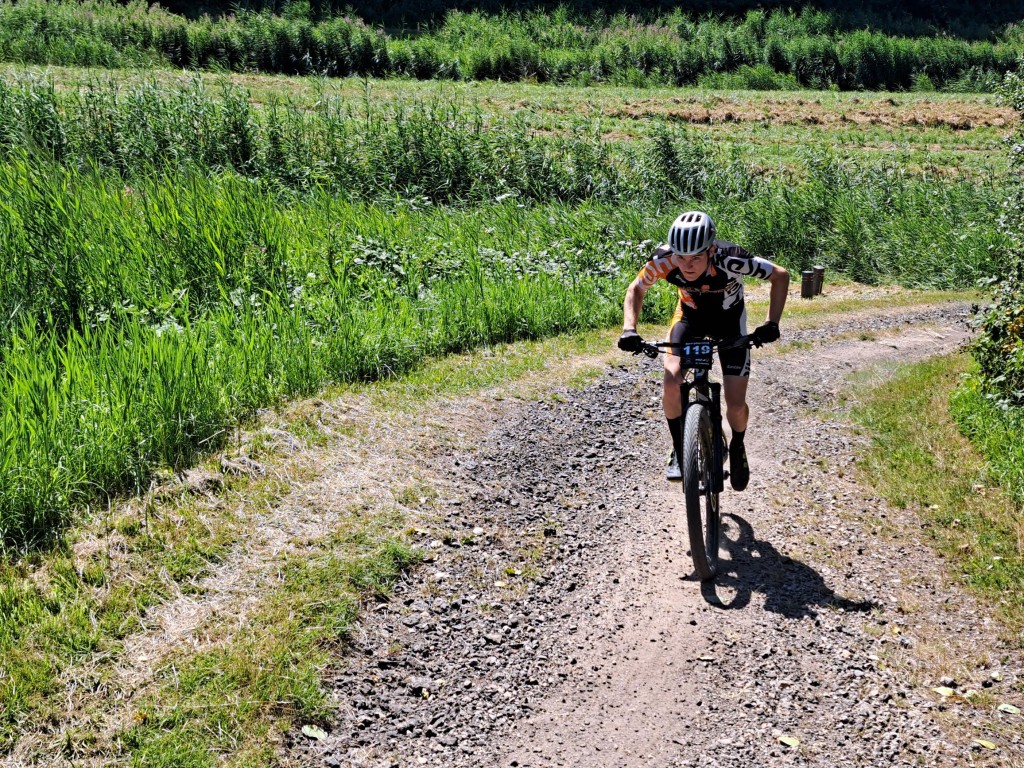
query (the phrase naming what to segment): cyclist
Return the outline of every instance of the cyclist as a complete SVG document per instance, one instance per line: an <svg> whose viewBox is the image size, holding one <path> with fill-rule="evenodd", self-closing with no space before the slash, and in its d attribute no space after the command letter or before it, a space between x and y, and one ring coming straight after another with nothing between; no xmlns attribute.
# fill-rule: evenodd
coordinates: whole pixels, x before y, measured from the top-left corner
<svg viewBox="0 0 1024 768"><path fill-rule="evenodd" d="M692 338L707 337L719 340L730 340L747 333L742 277L750 275L770 282L770 302L766 321L753 332L760 344L776 341L780 337L779 325L789 287L789 274L785 269L767 260L750 254L736 244L716 239L716 225L708 214L698 211L682 213L672 224L667 243L658 247L627 290L624 302L623 332L618 341L618 348L631 352L639 351L642 340L635 330L645 294L660 278L679 288L679 301L668 336L670 342L679 343ZM749 349L719 350L727 419L732 432L729 448L730 478L732 486L737 492L745 489L749 480L749 470L744 447L744 438L749 416L746 395L750 366ZM684 374L678 358L670 350L664 357L663 406L671 435L673 448L666 473L667 480L681 480L680 461L683 425L683 409L680 388Z"/></svg>

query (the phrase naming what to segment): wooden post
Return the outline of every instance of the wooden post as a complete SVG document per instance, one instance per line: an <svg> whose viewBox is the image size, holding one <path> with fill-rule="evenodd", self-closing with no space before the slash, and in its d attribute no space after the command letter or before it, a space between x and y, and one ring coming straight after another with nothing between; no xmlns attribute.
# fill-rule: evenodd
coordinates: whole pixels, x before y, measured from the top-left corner
<svg viewBox="0 0 1024 768"><path fill-rule="evenodd" d="M814 295L816 296L822 294L825 268L822 266L813 266L814 284Z"/></svg>

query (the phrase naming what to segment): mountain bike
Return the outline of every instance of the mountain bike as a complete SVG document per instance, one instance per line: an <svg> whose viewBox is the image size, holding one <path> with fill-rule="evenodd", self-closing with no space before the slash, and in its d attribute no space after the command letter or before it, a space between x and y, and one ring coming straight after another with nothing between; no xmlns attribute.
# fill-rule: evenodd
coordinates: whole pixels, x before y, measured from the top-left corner
<svg viewBox="0 0 1024 768"><path fill-rule="evenodd" d="M710 381L709 375L715 349L734 349L760 346L760 342L751 334L728 341L697 339L681 343L663 342L652 343L642 342L638 352L652 358L671 348L680 359L681 368L687 370L681 389L684 417L680 461L691 555L696 573L702 581L715 576L718 566L720 527L719 494L723 491L725 479L728 475L724 468L726 447L722 424L721 399L721 383Z"/></svg>

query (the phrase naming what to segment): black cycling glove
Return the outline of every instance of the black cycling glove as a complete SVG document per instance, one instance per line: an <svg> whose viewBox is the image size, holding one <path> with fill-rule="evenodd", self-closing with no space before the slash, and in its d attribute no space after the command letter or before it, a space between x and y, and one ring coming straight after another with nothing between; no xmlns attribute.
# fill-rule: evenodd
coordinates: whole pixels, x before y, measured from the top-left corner
<svg viewBox="0 0 1024 768"><path fill-rule="evenodd" d="M773 321L769 321L755 329L753 335L758 344L764 344L776 341L780 338L779 324Z"/></svg>
<svg viewBox="0 0 1024 768"><path fill-rule="evenodd" d="M618 340L617 345L620 350L635 353L641 349L642 339L634 329L624 330Z"/></svg>

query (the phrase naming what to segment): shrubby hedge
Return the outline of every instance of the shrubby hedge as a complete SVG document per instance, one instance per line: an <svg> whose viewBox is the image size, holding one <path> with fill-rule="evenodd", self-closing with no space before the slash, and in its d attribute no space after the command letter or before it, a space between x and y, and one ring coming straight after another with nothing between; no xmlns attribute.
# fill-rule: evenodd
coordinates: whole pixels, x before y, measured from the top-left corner
<svg viewBox="0 0 1024 768"><path fill-rule="evenodd" d="M951 410L961 429L985 456L992 476L1004 487L1019 510L1024 508L1024 176L1024 128L1019 128L1011 148L1012 160L1000 225L1005 245L999 252L990 277L984 281L994 288L993 301L979 312L979 334L971 349L978 371L966 380L951 400ZM1007 77L1003 85L1003 96L1020 112L1024 112L1024 78L1018 72Z"/></svg>

